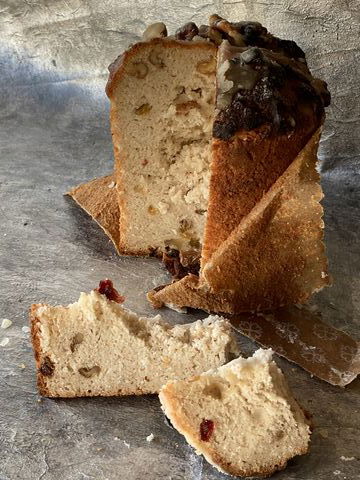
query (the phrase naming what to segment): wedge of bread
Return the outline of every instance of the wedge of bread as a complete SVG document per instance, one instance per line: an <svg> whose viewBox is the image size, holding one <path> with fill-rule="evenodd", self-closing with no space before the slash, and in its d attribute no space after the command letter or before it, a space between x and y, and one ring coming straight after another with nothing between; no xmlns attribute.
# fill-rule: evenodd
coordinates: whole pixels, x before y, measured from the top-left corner
<svg viewBox="0 0 360 480"><path fill-rule="evenodd" d="M310 439L310 426L302 410L294 398L281 371L272 360L272 351L259 349L250 359L239 358L225 365L189 379L170 382L161 389L159 396L165 413L175 427L195 449L220 471L237 476L270 476L275 470L283 469L290 458L307 452Z"/></svg>
<svg viewBox="0 0 360 480"><path fill-rule="evenodd" d="M41 394L50 397L107 396L157 393L164 384L170 380L185 378L224 364L239 353L229 322L216 316L212 316L192 324L172 326L164 321L159 315L153 318L140 317L134 313L127 310L117 302L123 300L111 286L101 292L94 290L87 294L82 292L78 301L66 307L38 304L31 306L31 332L38 374L38 386Z"/></svg>

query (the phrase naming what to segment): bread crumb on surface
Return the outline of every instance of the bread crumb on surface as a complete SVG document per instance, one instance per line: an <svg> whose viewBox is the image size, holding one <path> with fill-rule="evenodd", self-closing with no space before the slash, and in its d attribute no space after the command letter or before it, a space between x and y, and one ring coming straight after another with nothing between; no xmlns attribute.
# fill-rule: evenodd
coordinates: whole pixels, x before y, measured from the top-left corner
<svg viewBox="0 0 360 480"><path fill-rule="evenodd" d="M152 433L146 437L146 441L150 443L151 442L154 440L154 434Z"/></svg>
<svg viewBox="0 0 360 480"><path fill-rule="evenodd" d="M130 449L130 444L128 443L124 440L123 441L124 445L129 449Z"/></svg>
<svg viewBox="0 0 360 480"><path fill-rule="evenodd" d="M342 456L339 458L343 461L348 462L346 461L351 461L356 460L356 458L352 456L353 457L348 457Z"/></svg>
<svg viewBox="0 0 360 480"><path fill-rule="evenodd" d="M10 338L7 337L3 338L0 342L0 346L4 347L5 346L9 343L9 339Z"/></svg>
<svg viewBox="0 0 360 480"><path fill-rule="evenodd" d="M30 331L30 327L26 325L22 327L22 331L25 333L29 333Z"/></svg>
<svg viewBox="0 0 360 480"><path fill-rule="evenodd" d="M113 181L108 185L108 189L109 187L110 189L115 187L115 185L116 185L114 181Z"/></svg>
<svg viewBox="0 0 360 480"><path fill-rule="evenodd" d="M26 365L23 363L22 362L19 366L19 368L24 369L26 368Z"/></svg>
<svg viewBox="0 0 360 480"><path fill-rule="evenodd" d="M10 320L6 318L5 317L2 321L1 326L2 329L6 329L10 327L11 326L13 322Z"/></svg>

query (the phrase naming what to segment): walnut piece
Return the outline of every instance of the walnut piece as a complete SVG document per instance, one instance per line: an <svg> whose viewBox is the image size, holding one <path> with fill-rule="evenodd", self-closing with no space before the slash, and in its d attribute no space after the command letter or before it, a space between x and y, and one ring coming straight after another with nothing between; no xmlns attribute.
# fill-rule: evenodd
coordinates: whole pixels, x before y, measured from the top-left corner
<svg viewBox="0 0 360 480"><path fill-rule="evenodd" d="M147 103L146 103L135 109L135 114L138 115L144 115L150 112L152 108L152 106Z"/></svg>
<svg viewBox="0 0 360 480"><path fill-rule="evenodd" d="M143 40L147 41L151 40L155 38L163 38L167 36L167 29L165 24L161 22L157 22L148 26L144 32L142 36Z"/></svg>
<svg viewBox="0 0 360 480"><path fill-rule="evenodd" d="M154 48L154 49L150 51L148 58L150 63L155 66L161 68L163 68L165 65L163 58L159 49L158 48Z"/></svg>
<svg viewBox="0 0 360 480"><path fill-rule="evenodd" d="M70 344L70 349L73 354L78 345L82 343L84 339L84 335L82 333L78 333L73 336L73 337Z"/></svg>
<svg viewBox="0 0 360 480"><path fill-rule="evenodd" d="M146 64L142 62L135 62L131 64L130 64L127 69L130 76L133 76L137 78L142 79L146 77L148 72L148 68Z"/></svg>
<svg viewBox="0 0 360 480"><path fill-rule="evenodd" d="M213 57L209 59L210 60L200 62L197 64L196 69L199 73L206 75L211 75L215 73L216 65L216 59Z"/></svg>
<svg viewBox="0 0 360 480"><path fill-rule="evenodd" d="M80 374L86 378L90 378L100 373L101 369L99 366L96 365L92 367L83 367L78 370Z"/></svg>

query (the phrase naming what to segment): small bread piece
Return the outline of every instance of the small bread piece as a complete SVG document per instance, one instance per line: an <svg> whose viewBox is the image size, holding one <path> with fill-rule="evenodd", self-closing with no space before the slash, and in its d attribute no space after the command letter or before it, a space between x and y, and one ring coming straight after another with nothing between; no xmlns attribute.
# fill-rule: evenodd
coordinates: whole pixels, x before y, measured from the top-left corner
<svg viewBox="0 0 360 480"><path fill-rule="evenodd" d="M204 320L192 324L172 326L164 321L159 315L153 318L140 317L95 290L88 294L81 293L79 301L68 306L53 306L38 304L31 307L31 332L38 374L38 385L41 395L52 397L108 396L157 393L166 382L172 379L181 379L221 365L239 353L229 322L216 316L211 316ZM114 295L114 299L122 301L121 297Z"/></svg>
<svg viewBox="0 0 360 480"><path fill-rule="evenodd" d="M272 351L259 349L250 359L239 358L223 366L192 378L168 383L161 390L159 396L165 413L175 427L196 450L198 454L203 454L206 459L220 471L237 476L269 476L277 470L285 468L287 462L291 457L307 453L310 437L310 426L303 412L292 395L281 371L272 360Z"/></svg>

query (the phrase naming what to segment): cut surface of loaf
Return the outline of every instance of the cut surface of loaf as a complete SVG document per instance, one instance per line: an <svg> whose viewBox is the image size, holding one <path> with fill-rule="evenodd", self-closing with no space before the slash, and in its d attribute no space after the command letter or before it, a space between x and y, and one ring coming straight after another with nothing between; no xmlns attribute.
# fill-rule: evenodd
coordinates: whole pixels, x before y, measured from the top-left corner
<svg viewBox="0 0 360 480"><path fill-rule="evenodd" d="M226 365L186 380L170 382L161 389L159 396L165 413L177 430L184 435L188 443L192 446L220 471L237 476L270 476L274 471L284 468L290 458L307 452L310 439L310 426L302 410L294 398L281 371L271 359L272 351L259 349L250 359L239 358Z"/></svg>
<svg viewBox="0 0 360 480"><path fill-rule="evenodd" d="M68 306L33 305L31 309L31 324L32 338L38 372L38 387L42 395L52 397L105 396L157 393L168 380L184 378L223 364L238 354L238 349L228 321L215 316L190 324L172 326L164 321L159 315L153 318L140 317L95 290L88 294L81 293L79 301Z"/></svg>
<svg viewBox="0 0 360 480"><path fill-rule="evenodd" d="M148 254L155 250L159 253L164 252L167 246L182 251L200 249L206 215L210 174L211 141L215 102L216 47L210 43L196 43L177 41L169 39L155 39L148 42L138 43L125 53L118 68L109 82L107 92L111 100L111 122L115 159L115 169L121 214L120 223L120 251L130 254Z"/></svg>

